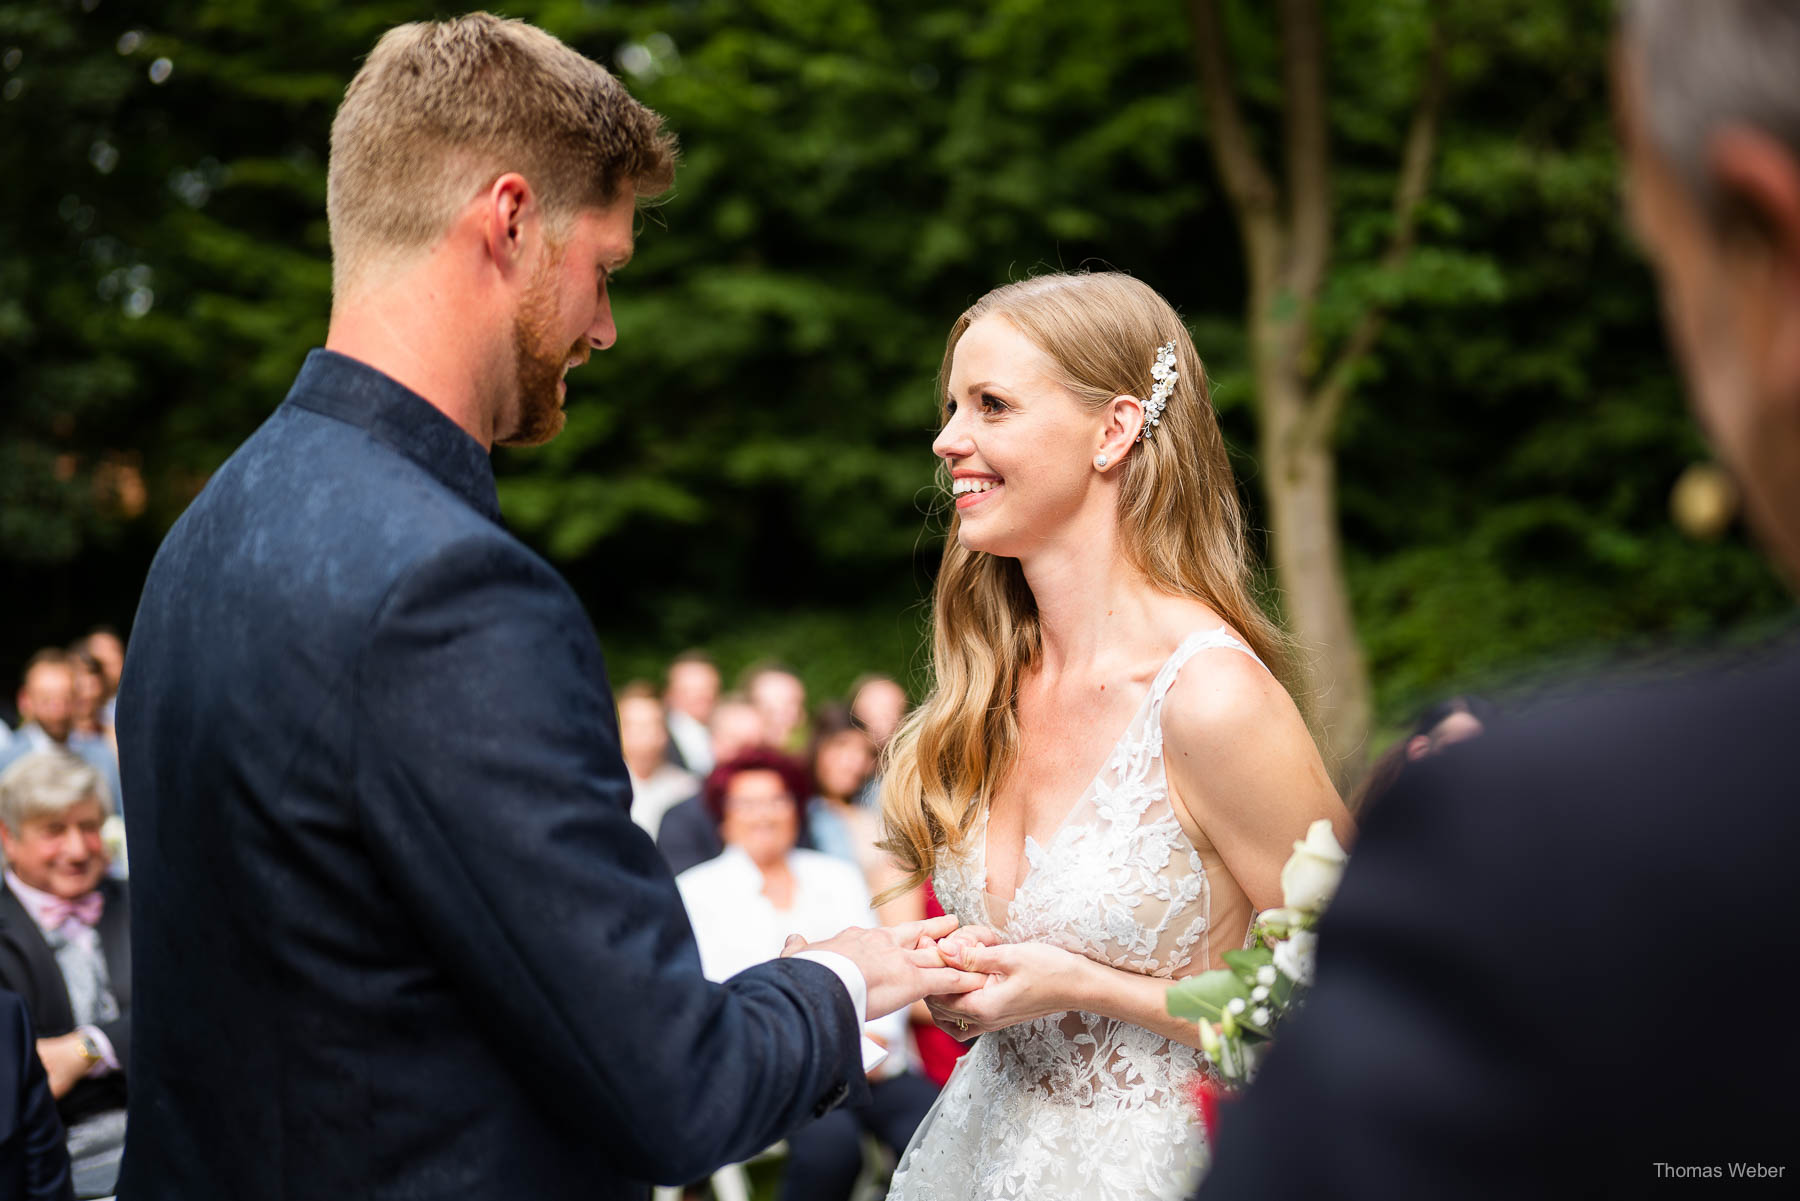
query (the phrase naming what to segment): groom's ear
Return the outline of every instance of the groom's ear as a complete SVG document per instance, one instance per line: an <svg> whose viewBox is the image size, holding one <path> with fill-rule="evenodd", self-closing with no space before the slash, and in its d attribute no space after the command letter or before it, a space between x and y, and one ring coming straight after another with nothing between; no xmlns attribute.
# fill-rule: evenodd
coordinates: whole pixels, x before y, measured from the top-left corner
<svg viewBox="0 0 1800 1201"><path fill-rule="evenodd" d="M480 202L483 236L489 256L503 273L510 274L524 265L537 221L537 199L529 181L515 171L498 177L484 193Z"/></svg>

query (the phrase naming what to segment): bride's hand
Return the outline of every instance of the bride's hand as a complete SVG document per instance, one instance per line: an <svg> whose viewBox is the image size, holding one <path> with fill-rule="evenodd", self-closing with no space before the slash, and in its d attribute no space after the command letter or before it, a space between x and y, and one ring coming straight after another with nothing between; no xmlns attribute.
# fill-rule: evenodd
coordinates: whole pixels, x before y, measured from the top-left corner
<svg viewBox="0 0 1800 1201"><path fill-rule="evenodd" d="M1046 1015L1079 1008L1080 990L1092 962L1079 955L1042 943L1003 944L945 938L937 944L947 966L987 975L982 988L958 995L931 996L925 999L938 1027L963 1042L978 1035Z"/></svg>
<svg viewBox="0 0 1800 1201"><path fill-rule="evenodd" d="M1003 941L1000 935L989 927L978 925L959 926L952 934L936 941L940 951L947 957L965 947L991 947L999 944Z"/></svg>

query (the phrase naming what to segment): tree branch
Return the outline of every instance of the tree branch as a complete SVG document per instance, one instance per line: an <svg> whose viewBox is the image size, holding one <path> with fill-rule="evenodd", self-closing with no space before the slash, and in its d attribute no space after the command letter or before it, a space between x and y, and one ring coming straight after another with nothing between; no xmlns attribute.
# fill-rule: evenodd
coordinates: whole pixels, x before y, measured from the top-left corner
<svg viewBox="0 0 1800 1201"><path fill-rule="evenodd" d="M1194 31L1199 82L1212 127L1210 143L1216 165L1241 225L1247 232L1254 219L1265 218L1278 204L1277 188L1252 145L1241 107L1238 103L1217 0L1187 0Z"/></svg>
<svg viewBox="0 0 1800 1201"><path fill-rule="evenodd" d="M1424 83L1406 135L1393 205L1393 230L1379 264L1383 270L1395 270L1404 264L1416 241L1417 217L1429 183L1447 87L1447 36L1441 0L1433 0L1431 37ZM1364 312L1324 375L1311 401L1303 437L1330 439L1335 432L1355 369L1376 344L1385 325L1387 313L1381 306L1372 306Z"/></svg>
<svg viewBox="0 0 1800 1201"><path fill-rule="evenodd" d="M1324 30L1318 0L1283 0L1280 13L1283 48L1283 76L1286 99L1286 183L1290 212L1291 239L1285 276L1288 288L1305 303L1315 299L1322 284L1331 252L1332 203L1328 139L1326 60Z"/></svg>

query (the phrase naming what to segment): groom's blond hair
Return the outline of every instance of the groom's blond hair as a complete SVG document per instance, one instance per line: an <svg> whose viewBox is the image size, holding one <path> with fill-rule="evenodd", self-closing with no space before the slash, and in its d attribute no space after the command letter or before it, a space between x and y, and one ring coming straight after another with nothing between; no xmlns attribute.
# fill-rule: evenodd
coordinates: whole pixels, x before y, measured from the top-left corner
<svg viewBox="0 0 1800 1201"><path fill-rule="evenodd" d="M658 115L631 97L616 77L551 35L523 22L474 12L450 21L403 24L383 34L352 81L332 124L327 199L335 293L341 295L373 268L432 246L447 232L457 213L502 174L515 171L530 181L554 239L563 236L579 210L608 207L627 194L651 197L672 184L677 144Z"/></svg>

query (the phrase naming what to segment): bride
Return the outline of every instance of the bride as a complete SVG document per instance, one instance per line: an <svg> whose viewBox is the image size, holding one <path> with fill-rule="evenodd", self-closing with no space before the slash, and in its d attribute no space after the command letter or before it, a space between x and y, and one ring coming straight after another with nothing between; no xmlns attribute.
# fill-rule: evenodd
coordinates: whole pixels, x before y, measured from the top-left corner
<svg viewBox="0 0 1800 1201"><path fill-rule="evenodd" d="M947 963L989 975L983 989L929 1002L938 1025L964 1041L979 1034L899 1163L890 1199L1129 1199L1186 1197L1207 1157L1188 1090L1202 1071L1195 1027L1164 1012L1168 981L1221 965L1221 953L1242 945L1256 911L1280 904L1279 869L1312 820L1326 816L1346 841L1351 825L1296 706L1282 685L1282 636L1250 597L1251 564L1232 474L1198 357L1176 313L1152 288L1119 273L1049 275L1005 286L983 297L952 326L941 376L944 423L932 449L947 467L956 510L934 596L933 693L895 738L882 799L890 849L916 883L926 878L964 927L938 946Z"/></svg>

